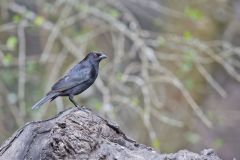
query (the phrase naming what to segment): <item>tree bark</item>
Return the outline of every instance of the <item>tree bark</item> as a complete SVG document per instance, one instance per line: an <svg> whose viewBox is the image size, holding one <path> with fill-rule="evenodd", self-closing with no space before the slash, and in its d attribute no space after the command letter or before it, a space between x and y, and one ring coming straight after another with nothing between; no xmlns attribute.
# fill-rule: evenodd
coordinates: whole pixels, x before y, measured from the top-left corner
<svg viewBox="0 0 240 160"><path fill-rule="evenodd" d="M212 149L203 150L200 155L186 150L183 150L173 154L162 154L158 153L151 148L144 145L136 143L135 141L127 137L119 128L119 127L98 116L89 110L76 108L72 108L60 113L55 117L48 120L27 123L24 127L15 132L0 148L0 160L24 160L28 159L35 160L43 159L44 160L79 160L83 159L100 160L126 160L124 159L137 160L199 160L201 159L206 160L220 160L220 158L216 155Z"/></svg>

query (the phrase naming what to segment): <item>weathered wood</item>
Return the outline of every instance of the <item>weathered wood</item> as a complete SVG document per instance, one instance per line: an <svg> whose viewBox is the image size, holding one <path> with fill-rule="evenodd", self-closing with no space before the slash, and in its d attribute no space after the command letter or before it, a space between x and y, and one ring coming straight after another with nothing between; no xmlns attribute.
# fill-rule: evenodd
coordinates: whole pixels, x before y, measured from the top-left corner
<svg viewBox="0 0 240 160"><path fill-rule="evenodd" d="M195 160L199 159L210 160L221 160L212 150L204 150L201 155L184 150L173 154L160 154L149 147L137 143L133 140L127 137L117 126L98 116L89 110L85 109L72 108L62 112L52 119L36 122L31 122L27 124L22 128L15 132L0 148L0 160L24 160L26 159L37 160L41 159L46 160L56 160L63 159L70 160L81 159L104 160L102 159L111 160L123 160L127 159L136 160L185 160L190 159Z"/></svg>

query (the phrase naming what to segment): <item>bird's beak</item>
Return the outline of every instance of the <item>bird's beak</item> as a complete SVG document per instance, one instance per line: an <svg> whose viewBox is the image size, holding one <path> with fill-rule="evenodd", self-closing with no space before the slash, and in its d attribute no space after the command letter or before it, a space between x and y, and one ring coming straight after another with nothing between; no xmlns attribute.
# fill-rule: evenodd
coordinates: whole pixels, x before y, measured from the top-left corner
<svg viewBox="0 0 240 160"><path fill-rule="evenodd" d="M101 60L106 58L108 57L104 54L103 54L98 58Z"/></svg>

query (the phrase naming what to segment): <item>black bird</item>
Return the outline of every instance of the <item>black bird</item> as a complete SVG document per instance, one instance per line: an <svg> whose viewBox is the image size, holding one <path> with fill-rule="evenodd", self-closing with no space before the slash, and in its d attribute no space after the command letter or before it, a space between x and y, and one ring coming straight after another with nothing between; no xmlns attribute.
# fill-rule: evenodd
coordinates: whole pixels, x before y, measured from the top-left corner
<svg viewBox="0 0 240 160"><path fill-rule="evenodd" d="M106 54L94 52L90 52L85 58L76 65L62 78L52 86L51 91L47 93L47 95L35 104L32 108L32 109L36 109L40 107L45 103L48 101L52 101L59 96L68 96L70 101L76 106L74 107L78 107L77 103L74 101L73 97L81 93L91 86L94 82L98 76L99 64L101 60L107 58Z"/></svg>

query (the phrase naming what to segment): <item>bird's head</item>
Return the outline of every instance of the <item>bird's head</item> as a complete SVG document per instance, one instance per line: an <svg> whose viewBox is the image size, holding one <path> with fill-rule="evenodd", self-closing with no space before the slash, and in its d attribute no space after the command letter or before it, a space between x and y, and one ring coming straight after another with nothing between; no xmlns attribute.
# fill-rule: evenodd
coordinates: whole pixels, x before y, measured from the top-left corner
<svg viewBox="0 0 240 160"><path fill-rule="evenodd" d="M84 57L84 60L87 59L93 62L98 62L98 63L103 59L107 58L108 57L104 54L99 52L90 52L86 57L85 59Z"/></svg>

